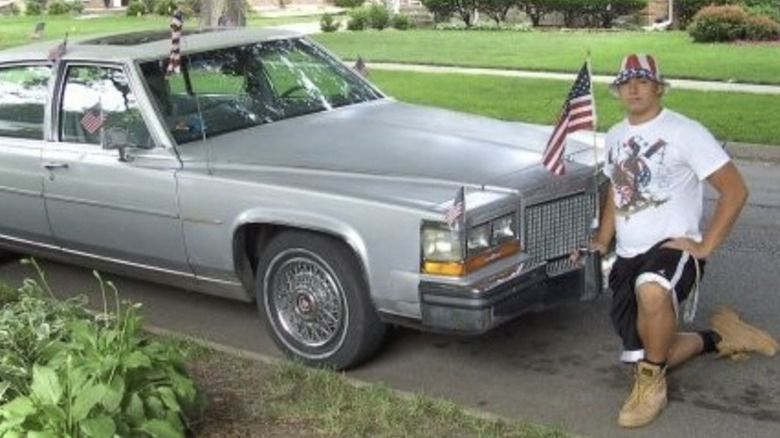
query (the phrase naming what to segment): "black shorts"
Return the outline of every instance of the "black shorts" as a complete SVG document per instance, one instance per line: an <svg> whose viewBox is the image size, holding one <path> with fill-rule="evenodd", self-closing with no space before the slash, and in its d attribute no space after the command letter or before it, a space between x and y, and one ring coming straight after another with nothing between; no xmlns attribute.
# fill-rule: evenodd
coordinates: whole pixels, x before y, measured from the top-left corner
<svg viewBox="0 0 780 438"><path fill-rule="evenodd" d="M644 253L631 258L618 257L612 267L609 277L609 286L613 293L613 298L610 314L613 326L622 340L624 349L621 359L625 362L634 362L644 357L644 349L637 330L637 302L635 292L636 287L647 282L655 282L672 292L675 313L679 315L679 307L689 295L703 274L705 260L697 260L688 253L675 249L661 247L665 241L656 245Z"/></svg>

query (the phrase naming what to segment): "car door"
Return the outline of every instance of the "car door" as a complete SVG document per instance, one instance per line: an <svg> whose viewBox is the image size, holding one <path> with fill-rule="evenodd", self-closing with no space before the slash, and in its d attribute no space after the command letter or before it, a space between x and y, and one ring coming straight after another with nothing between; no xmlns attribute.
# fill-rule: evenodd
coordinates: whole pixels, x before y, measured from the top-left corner
<svg viewBox="0 0 780 438"><path fill-rule="evenodd" d="M51 66L38 64L13 64L0 67L0 240L21 250L32 247L51 246L52 240L42 194L44 173L41 169L41 156L44 143L44 117L51 72Z"/></svg>
<svg viewBox="0 0 780 438"><path fill-rule="evenodd" d="M62 77L57 95L55 117L56 133L43 151L43 165L48 174L44 181L44 196L53 235L57 243L72 253L134 269L192 278L191 271L188 267L177 203L175 174L181 163L170 150L158 145L148 129L149 115L144 116L125 69L117 65L67 63L61 67Z"/></svg>

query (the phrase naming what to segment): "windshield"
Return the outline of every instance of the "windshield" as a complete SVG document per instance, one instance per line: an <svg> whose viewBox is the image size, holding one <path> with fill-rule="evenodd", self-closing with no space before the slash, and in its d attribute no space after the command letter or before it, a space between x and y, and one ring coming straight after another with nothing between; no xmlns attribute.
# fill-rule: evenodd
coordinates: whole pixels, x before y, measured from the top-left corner
<svg viewBox="0 0 780 438"><path fill-rule="evenodd" d="M305 39L286 39L227 48L182 56L181 73L165 75L167 59L142 64L141 68L147 84L170 131L178 143L185 143L279 120L381 98L380 93L339 61Z"/></svg>

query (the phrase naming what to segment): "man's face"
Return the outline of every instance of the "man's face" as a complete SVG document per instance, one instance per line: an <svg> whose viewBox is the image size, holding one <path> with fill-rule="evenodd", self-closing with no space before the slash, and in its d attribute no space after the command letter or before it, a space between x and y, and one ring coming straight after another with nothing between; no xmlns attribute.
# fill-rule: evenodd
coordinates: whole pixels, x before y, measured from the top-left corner
<svg viewBox="0 0 780 438"><path fill-rule="evenodd" d="M651 80L643 78L632 78L619 86L619 96L627 111L630 119L634 123L640 123L651 119L660 112L661 106L661 99L664 89L663 85L657 83Z"/></svg>

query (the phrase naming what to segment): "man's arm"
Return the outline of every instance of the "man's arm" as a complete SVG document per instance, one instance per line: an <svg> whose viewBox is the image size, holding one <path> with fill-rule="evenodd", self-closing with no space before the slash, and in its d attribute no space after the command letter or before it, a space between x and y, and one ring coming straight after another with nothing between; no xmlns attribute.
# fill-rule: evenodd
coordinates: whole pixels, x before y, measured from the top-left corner
<svg viewBox="0 0 780 438"><path fill-rule="evenodd" d="M595 235L591 244L591 248L598 251L603 255L606 254L615 233L615 209L614 194L612 182L609 182L605 190L606 194L605 199L602 200L602 204L599 227Z"/></svg>
<svg viewBox="0 0 780 438"><path fill-rule="evenodd" d="M614 197L612 184L610 181L605 191L606 195L602 201L599 226L590 244L590 249L597 251L602 255L606 254L615 233L615 210ZM573 261L578 261L581 255L579 249L575 249L571 254L570 259Z"/></svg>
<svg viewBox="0 0 780 438"><path fill-rule="evenodd" d="M700 243L687 238L677 238L663 246L684 250L688 252L697 258L705 258L717 249L729 234L741 211L748 197L748 190L740 173L734 163L730 161L709 176L706 180L718 193L719 197L712 217Z"/></svg>

